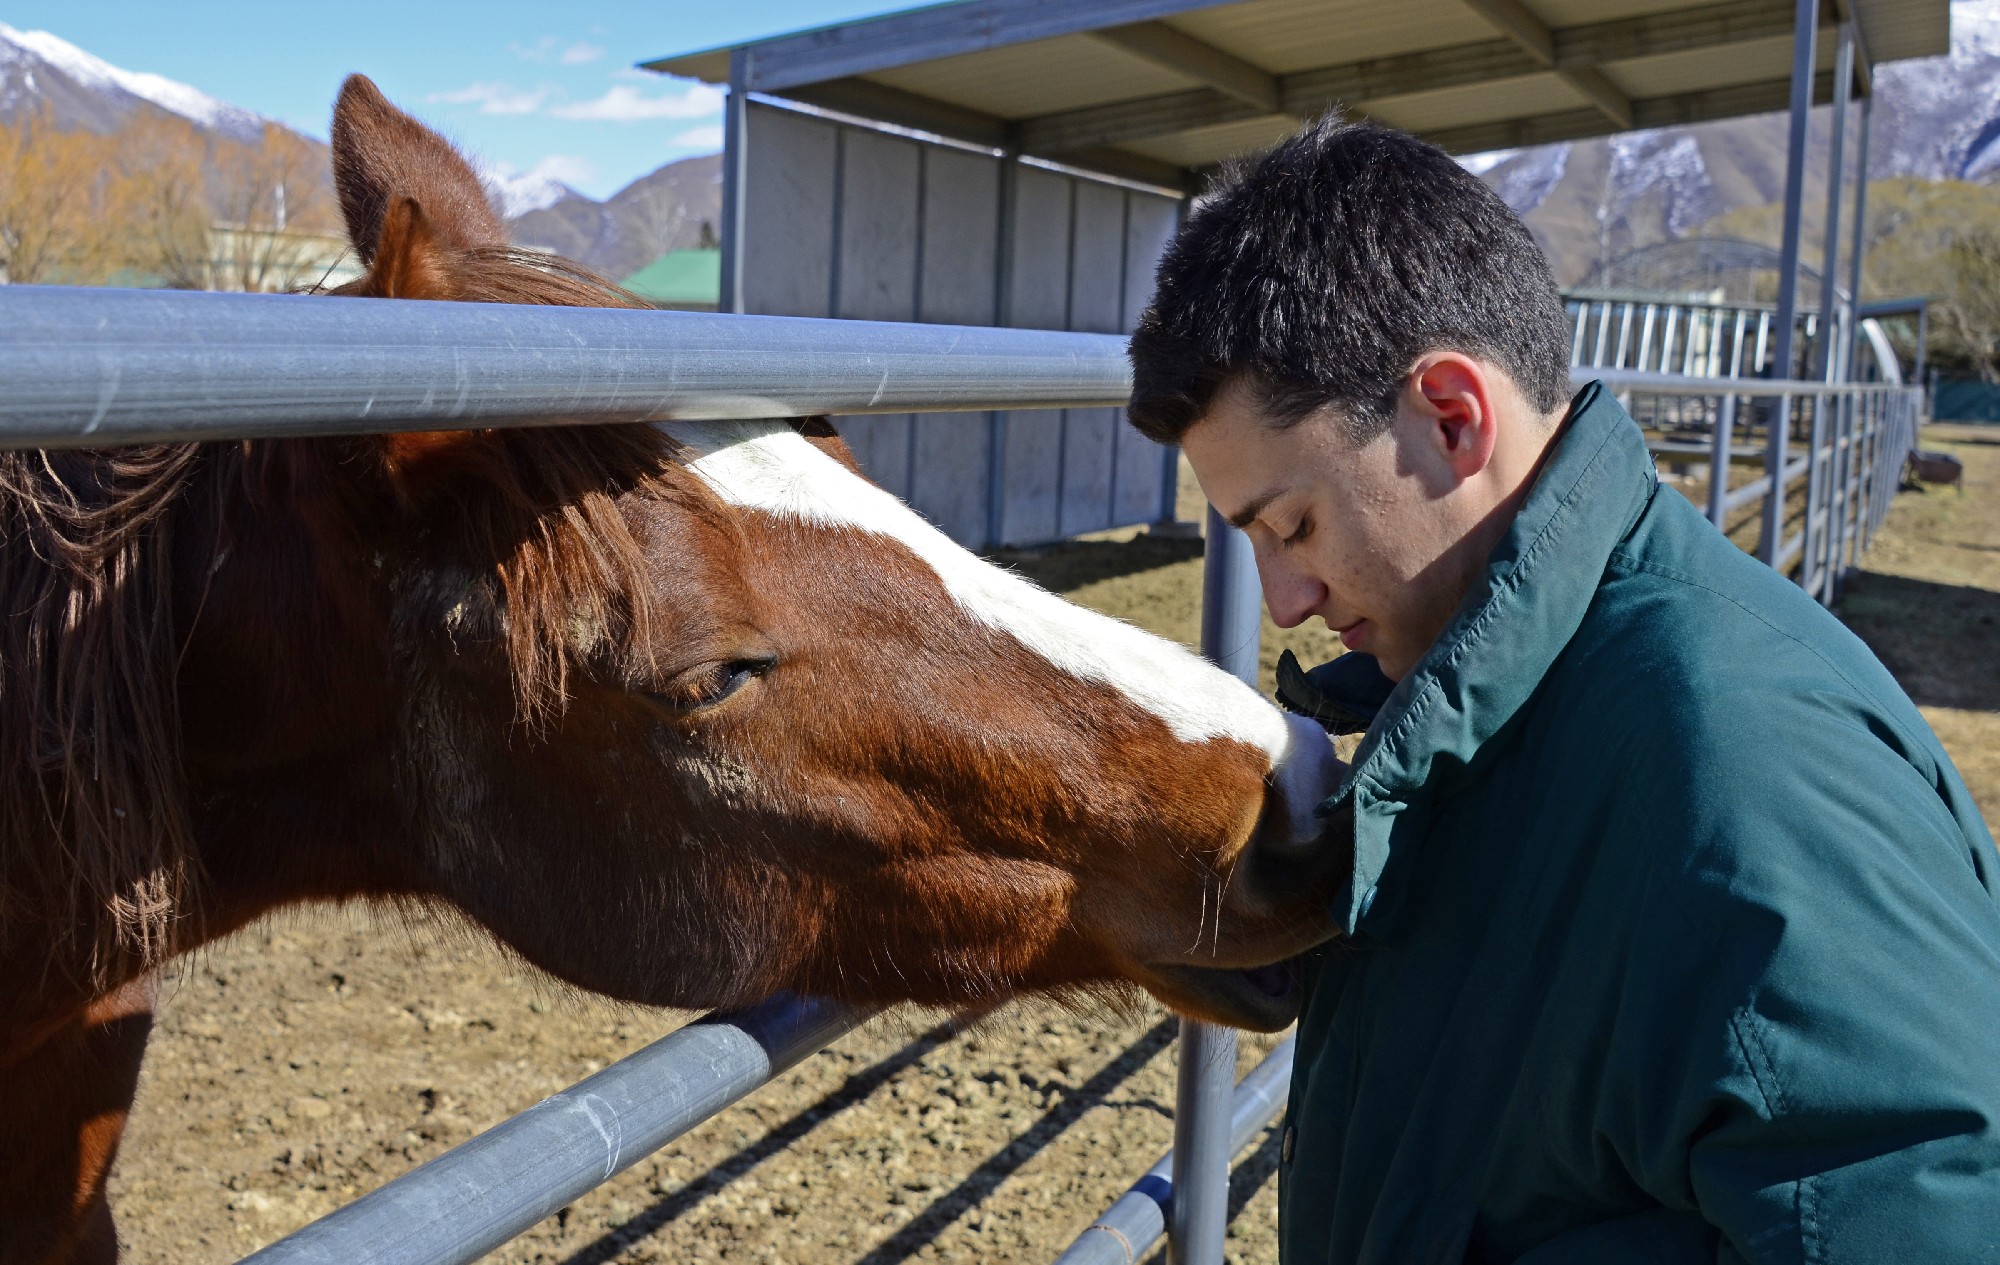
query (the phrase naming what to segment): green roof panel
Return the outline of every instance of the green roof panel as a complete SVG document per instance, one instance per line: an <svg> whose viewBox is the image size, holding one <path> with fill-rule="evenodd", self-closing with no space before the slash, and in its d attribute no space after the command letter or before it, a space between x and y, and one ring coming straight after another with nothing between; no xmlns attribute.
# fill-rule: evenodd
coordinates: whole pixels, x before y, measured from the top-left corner
<svg viewBox="0 0 2000 1265"><path fill-rule="evenodd" d="M657 304L679 307L716 307L720 296L720 251L716 249L683 249L669 252L624 279L620 284L626 289Z"/></svg>

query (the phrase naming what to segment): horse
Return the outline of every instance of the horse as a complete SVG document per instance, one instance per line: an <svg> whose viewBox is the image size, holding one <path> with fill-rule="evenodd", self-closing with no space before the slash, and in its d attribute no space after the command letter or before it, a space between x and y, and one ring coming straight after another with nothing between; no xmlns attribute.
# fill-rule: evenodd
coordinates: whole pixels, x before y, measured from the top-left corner
<svg viewBox="0 0 2000 1265"><path fill-rule="evenodd" d="M1298 1000L1286 961L1332 935L1327 910L1344 868L1309 813L1335 767L1325 735L1182 648L1064 601L959 547L865 477L825 420L538 426L534 428L0 453L0 1138L0 1263L115 1261L117 1240L105 1189L138 1076L162 964L283 906L353 900L458 915L557 980L632 1003L686 1009L741 1006L784 988L865 1005L979 1006L1029 992L1076 999L1139 986L1186 1015L1270 1030L1290 1021ZM342 215L366 274L330 293L346 298L644 307L573 263L512 248L471 167L449 144L355 75L342 86L332 122L332 164Z"/></svg>

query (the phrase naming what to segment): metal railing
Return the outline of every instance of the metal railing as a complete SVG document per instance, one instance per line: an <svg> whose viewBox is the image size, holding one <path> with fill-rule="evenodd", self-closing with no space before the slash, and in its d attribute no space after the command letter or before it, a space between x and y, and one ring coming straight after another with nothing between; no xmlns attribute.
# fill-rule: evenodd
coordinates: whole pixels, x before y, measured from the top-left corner
<svg viewBox="0 0 2000 1265"><path fill-rule="evenodd" d="M1783 375L1775 371L1777 307L1770 303L1574 290L1563 295L1570 326L1570 364L1576 370L1656 373L1692 377L1758 378ZM1793 373L1804 367L1823 364L1819 343L1820 313L1806 310L1795 321ZM1843 300L1829 314L1834 349L1846 347L1853 311Z"/></svg>
<svg viewBox="0 0 2000 1265"><path fill-rule="evenodd" d="M1122 338L1084 334L687 313L0 286L0 447L55 447L615 421L1121 405L1131 385ZM778 998L748 1011L691 1024L255 1254L260 1265L456 1265L476 1259L863 1022L869 1016L816 1002ZM1769 560L1782 567L1803 559L1807 587L1830 602L1841 570L1878 527L1915 431L1917 393L1895 388L1752 381L1719 393L1716 379L1589 370L1628 399L1702 400L1707 431L1692 422L1650 440L1666 460L1703 456L1717 472L1709 512L1718 525L1760 497L1782 514L1790 487L1807 477L1803 532L1771 546ZM1234 1034L1190 1021L1183 1026L1174 1149L1082 1236L1064 1260L1136 1260L1169 1231L1179 1265L1214 1265L1222 1259L1230 1158L1280 1110L1292 1052L1288 1041L1240 1086L1234 1085ZM1228 670L1255 682L1262 601L1247 540L1210 511L1203 596L1203 650ZM1762 450L1772 473L1735 487L1725 472ZM1802 455L1785 438L1794 413L1810 438Z"/></svg>
<svg viewBox="0 0 2000 1265"><path fill-rule="evenodd" d="M1882 384L1702 379L1639 373L1576 371L1576 381L1601 380L1624 400L1635 417L1656 419L1647 440L1656 458L1672 466L1701 466L1705 475L1704 511L1714 526L1735 537L1753 521L1757 524L1755 552L1762 561L1789 575L1796 569L1801 587L1830 607L1838 600L1843 584L1881 524L1915 442L1923 401L1921 388ZM1743 465L1762 472L1738 483L1732 474ZM1738 513L1754 505L1753 519Z"/></svg>

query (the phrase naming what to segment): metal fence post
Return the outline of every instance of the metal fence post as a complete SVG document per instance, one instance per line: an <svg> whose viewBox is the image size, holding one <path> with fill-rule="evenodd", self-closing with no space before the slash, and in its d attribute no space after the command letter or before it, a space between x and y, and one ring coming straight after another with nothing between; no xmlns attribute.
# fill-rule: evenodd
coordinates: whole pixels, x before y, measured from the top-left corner
<svg viewBox="0 0 2000 1265"><path fill-rule="evenodd" d="M1720 530L1726 530L1727 502L1731 469L1731 448L1736 417L1738 398L1733 392L1724 395L1719 403L1712 441L1708 518ZM1739 308L1735 318L1733 347L1731 353L1728 377L1732 379L1739 377L1742 369L1745 327L1745 312Z"/></svg>
<svg viewBox="0 0 2000 1265"><path fill-rule="evenodd" d="M1803 537L1799 563L1799 583L1810 594L1817 595L1820 576L1819 557L1824 541L1827 510L1825 504L1829 474L1822 453L1826 429L1825 396L1816 394L1811 401L1808 429L1807 488L1804 510Z"/></svg>
<svg viewBox="0 0 2000 1265"><path fill-rule="evenodd" d="M1173 1167L1174 1193L1169 1218L1169 1257L1173 1265L1220 1265L1227 1228L1229 1141L1236 1043L1235 1031L1192 1020L1181 1021ZM1258 680L1263 600L1249 538L1208 508L1203 588L1202 651L1215 663L1254 686Z"/></svg>

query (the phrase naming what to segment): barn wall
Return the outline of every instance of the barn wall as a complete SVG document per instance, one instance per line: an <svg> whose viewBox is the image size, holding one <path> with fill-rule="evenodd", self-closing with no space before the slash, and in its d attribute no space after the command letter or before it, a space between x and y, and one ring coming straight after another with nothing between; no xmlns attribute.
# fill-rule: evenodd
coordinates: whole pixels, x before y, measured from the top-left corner
<svg viewBox="0 0 2000 1265"><path fill-rule="evenodd" d="M1178 199L752 101L746 112L744 310L752 313L1128 333L1150 294L1154 262L1179 219ZM1171 514L1172 455L1133 431L1115 408L841 418L838 427L871 477L904 498L956 539L974 548L1043 542L1090 531L1151 521Z"/></svg>

